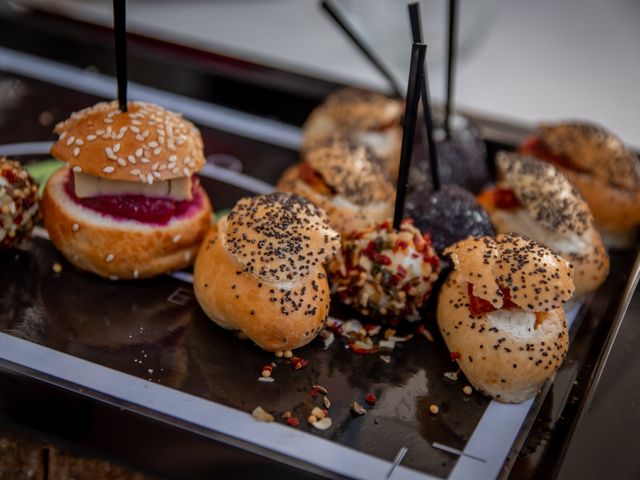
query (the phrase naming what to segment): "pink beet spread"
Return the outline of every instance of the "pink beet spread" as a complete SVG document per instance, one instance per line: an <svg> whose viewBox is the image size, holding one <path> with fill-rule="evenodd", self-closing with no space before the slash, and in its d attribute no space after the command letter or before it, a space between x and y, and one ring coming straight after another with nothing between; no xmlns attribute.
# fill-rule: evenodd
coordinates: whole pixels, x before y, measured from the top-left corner
<svg viewBox="0 0 640 480"><path fill-rule="evenodd" d="M65 192L73 201L82 206L118 220L134 220L142 223L154 225L165 225L173 218L190 216L199 210L203 203L202 194L197 177L192 176L192 200L176 201L168 198L156 197L148 197L141 195L109 195L86 198L78 198L75 193L74 179L73 175L69 174L64 184Z"/></svg>

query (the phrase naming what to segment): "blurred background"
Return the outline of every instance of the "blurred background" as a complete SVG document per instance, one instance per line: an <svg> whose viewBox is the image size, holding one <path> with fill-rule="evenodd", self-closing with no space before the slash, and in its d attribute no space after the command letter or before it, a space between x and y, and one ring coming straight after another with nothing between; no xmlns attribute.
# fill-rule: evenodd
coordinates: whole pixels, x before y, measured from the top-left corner
<svg viewBox="0 0 640 480"><path fill-rule="evenodd" d="M636 0L460 0L459 56L455 93L456 107L468 113L527 125L540 120L578 118L599 122L614 131L633 147L640 149L640 1ZM320 8L317 0L128 0L128 31L210 51L219 52L339 82L386 90L386 83ZM405 0L335 0L404 84L408 67L410 34ZM428 51L428 67L433 99L438 102L444 98L447 0L421 0ZM22 9L34 6L67 16L106 26L111 25L111 0L14 0L9 3Z"/></svg>

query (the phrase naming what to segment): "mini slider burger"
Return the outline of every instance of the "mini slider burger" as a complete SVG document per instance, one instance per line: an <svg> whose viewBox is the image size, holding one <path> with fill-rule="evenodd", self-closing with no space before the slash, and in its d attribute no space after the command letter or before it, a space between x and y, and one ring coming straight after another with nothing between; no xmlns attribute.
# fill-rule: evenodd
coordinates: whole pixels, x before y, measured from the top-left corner
<svg viewBox="0 0 640 480"><path fill-rule="evenodd" d="M29 174L19 163L5 158L0 158L0 248L22 248L31 236L34 227L39 217L38 185Z"/></svg>
<svg viewBox="0 0 640 480"><path fill-rule="evenodd" d="M313 340L323 326L329 311L330 295L324 264L333 258L340 245L340 235L330 227L325 212L305 198L294 194L276 192L268 195L240 199L228 216L221 219L209 230L196 259L194 273L194 287L196 296L204 312L216 323L225 329L240 330L264 350L272 351L290 350L301 347Z"/></svg>
<svg viewBox="0 0 640 480"><path fill-rule="evenodd" d="M334 138L309 148L300 163L289 168L278 182L278 190L294 192L307 198L320 207L328 214L332 226L343 235L357 230L361 230L380 223L393 214L394 189L381 170L371 152L363 145L355 145L343 140Z"/></svg>
<svg viewBox="0 0 640 480"><path fill-rule="evenodd" d="M57 125L55 129L59 136L50 153L69 165L54 174L46 185L42 201L43 220L52 241L72 264L82 269L113 279L128 279L149 277L190 265L211 221L211 206L207 195L194 175L205 163L202 138L196 127L179 115L156 105L140 102L129 102L127 112L119 111L117 101L101 103L73 114L69 119Z"/></svg>
<svg viewBox="0 0 640 480"><path fill-rule="evenodd" d="M496 239L485 237L471 237L455 244L444 252L452 257L454 268L441 289L438 301L437 319L440 330L449 350L472 385L485 394L501 402L518 403L532 397L560 366L568 348L568 333L563 304L572 297L574 289L572 267L568 262L537 243L515 234L499 234Z"/></svg>
<svg viewBox="0 0 640 480"><path fill-rule="evenodd" d="M553 164L561 170L578 189L587 202L599 227L602 231L608 244L617 247L627 247L632 243L634 230L640 223L640 159L626 147L618 137L600 126L575 122L573 123L542 124L535 135L526 139L521 148L525 154L538 157Z"/></svg>
<svg viewBox="0 0 640 480"><path fill-rule="evenodd" d="M329 137L339 135L354 142L367 145L382 162L384 172L392 179L397 178L402 138L402 128L401 123L404 110L404 101L400 99L394 99L378 93L350 88L334 91L323 103L311 112L303 127L304 133L303 150L306 150L319 141L323 141Z"/></svg>
<svg viewBox="0 0 640 480"><path fill-rule="evenodd" d="M544 245L573 264L575 272L576 295L583 295L596 289L606 279L609 269L609 259L588 206L577 190L562 173L551 164L515 153L499 152L496 159L498 178L497 186L484 192L480 197L481 202L490 213L491 219L499 233L518 232Z"/></svg>

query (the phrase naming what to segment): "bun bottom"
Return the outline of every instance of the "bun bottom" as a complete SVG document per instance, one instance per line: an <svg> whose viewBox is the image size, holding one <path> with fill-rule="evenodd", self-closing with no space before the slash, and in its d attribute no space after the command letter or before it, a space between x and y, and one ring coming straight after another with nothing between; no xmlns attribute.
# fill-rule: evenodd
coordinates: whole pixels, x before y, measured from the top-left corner
<svg viewBox="0 0 640 480"><path fill-rule="evenodd" d="M545 381L552 377L563 361L568 348L568 332L564 311L561 307L542 314L535 326L513 330L504 328L503 324L492 321L488 314L473 316L468 308L469 300L467 284L461 274L453 271L442 287L438 298L437 319L440 331L450 351L454 353L460 367L471 384L480 391L498 401L506 403L519 403L536 395Z"/></svg>
<svg viewBox="0 0 640 480"><path fill-rule="evenodd" d="M330 299L329 288L323 265L319 265L306 276L290 284L273 284L263 281L249 273L227 250L223 233L226 228L226 218L210 228L198 253L194 269L194 290L198 301L207 316L224 329L241 330L262 349L269 351L291 350L305 345L314 339L324 324L328 314Z"/></svg>
<svg viewBox="0 0 640 480"><path fill-rule="evenodd" d="M52 176L46 185L41 204L43 221L52 242L72 264L79 268L109 279L132 279L152 277L191 265L200 244L211 222L211 205L205 191L200 186L198 191L202 199L202 204L188 216L173 219L166 225L161 226L145 224L135 221L113 219L82 206L73 201L65 191L64 186L69 169L61 169Z"/></svg>
<svg viewBox="0 0 640 480"><path fill-rule="evenodd" d="M633 246L634 237L633 232L640 224L640 190L634 191L628 191L616 188L589 174L561 168L560 169L577 188L588 204L593 215L607 245L616 248L627 248Z"/></svg>

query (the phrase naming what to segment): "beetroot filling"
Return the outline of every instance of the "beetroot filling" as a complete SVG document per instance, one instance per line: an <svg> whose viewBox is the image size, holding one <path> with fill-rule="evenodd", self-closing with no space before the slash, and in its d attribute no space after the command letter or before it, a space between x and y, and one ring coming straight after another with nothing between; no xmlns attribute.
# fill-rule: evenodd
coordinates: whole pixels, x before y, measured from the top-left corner
<svg viewBox="0 0 640 480"><path fill-rule="evenodd" d="M79 199L75 193L74 176L70 174L64 184L65 191L73 201L85 207L118 220L134 220L142 223L156 225L166 225L172 218L185 216L191 209L196 210L202 205L202 197L198 188L199 184L197 177L192 176L192 200L176 201L168 198L154 197L148 197L141 195L109 195Z"/></svg>

